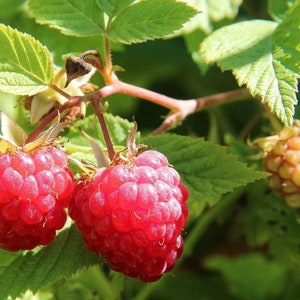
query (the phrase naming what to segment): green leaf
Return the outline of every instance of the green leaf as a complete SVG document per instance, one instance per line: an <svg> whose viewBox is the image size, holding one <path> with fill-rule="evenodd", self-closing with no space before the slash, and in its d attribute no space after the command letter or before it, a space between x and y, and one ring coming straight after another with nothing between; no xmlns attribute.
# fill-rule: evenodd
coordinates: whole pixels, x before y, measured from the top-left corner
<svg viewBox="0 0 300 300"><path fill-rule="evenodd" d="M63 34L77 36L87 36L98 35L104 32L104 28L105 28L103 11L101 9L97 0L87 0L83 1L79 0L47 0L43 1L37 0L29 0L29 6L37 22L41 24L46 24L52 27L60 30Z"/></svg>
<svg viewBox="0 0 300 300"><path fill-rule="evenodd" d="M85 137L81 131L82 130L95 140L98 144L102 151L106 154L106 145L102 131L98 121L92 114L83 120L77 122L72 126L67 134L67 140L64 145L69 154L69 158L71 159L71 168L76 173L85 169L86 165L90 166L97 167L96 157L91 147L89 140ZM120 151L126 148L129 131L132 129L133 124L122 118L107 113L103 114L107 125L111 140L114 146L115 151ZM139 137L139 134L137 134L137 141Z"/></svg>
<svg viewBox="0 0 300 300"><path fill-rule="evenodd" d="M274 33L273 41L274 45L274 58L284 67L298 75L299 78L300 74L300 59L299 61L300 53L300 1L297 1L287 12L284 16L283 22L279 24Z"/></svg>
<svg viewBox="0 0 300 300"><path fill-rule="evenodd" d="M15 260L20 253L16 252L9 252L2 249L0 249L0 276L7 267L9 265Z"/></svg>
<svg viewBox="0 0 300 300"><path fill-rule="evenodd" d="M2 24L0 24L0 42L1 46L0 57L0 91L17 95L32 95L47 89L47 83L51 82L53 75L53 64L48 49L30 35L23 33Z"/></svg>
<svg viewBox="0 0 300 300"><path fill-rule="evenodd" d="M246 300L264 300L279 299L278 296L280 296L286 282L286 278L287 273L284 267L277 263L269 261L260 255L258 254L252 254L246 255L237 258L215 257L207 260L205 264L208 268L216 270L220 272L227 282L232 294Z"/></svg>
<svg viewBox="0 0 300 300"><path fill-rule="evenodd" d="M154 137L148 137L142 141L150 147L167 155L170 162L180 174L184 183L188 186L190 193L190 198L200 200L206 203L210 197L217 197L236 188L265 177L265 173L256 171L249 168L243 163L238 161L236 157L226 152L226 148L213 144L202 139L195 139L188 137L178 136L169 134L166 134Z"/></svg>
<svg viewBox="0 0 300 300"><path fill-rule="evenodd" d="M275 22L260 20L246 21L224 27L216 31L203 41L200 50L204 58L207 63L217 63L223 71L231 70L236 78L240 86L246 85L250 92L255 97L259 97L261 102L267 105L271 112L275 113L285 125L290 126L293 120L294 108L297 102L296 96L297 86L297 76L287 69L283 65L272 52L272 35L277 25Z"/></svg>
<svg viewBox="0 0 300 300"><path fill-rule="evenodd" d="M127 7L134 2L136 1L134 0L105 0L107 1L98 0L98 3L101 8L109 17L111 19L115 16L119 14Z"/></svg>
<svg viewBox="0 0 300 300"><path fill-rule="evenodd" d="M106 144L103 136L102 131L97 120L92 114L83 120L76 122L70 129L68 133L68 139L70 139L70 143L67 143L66 147L70 147L72 153L72 147L77 148L81 153L84 149L90 152L91 148L88 139L81 134L80 129L81 129L96 140L98 141L100 147L104 149L106 148ZM111 140L114 146L124 148L126 147L127 139L129 132L133 125L132 123L128 121L117 116L114 116L108 113L104 114L106 125L107 125Z"/></svg>
<svg viewBox="0 0 300 300"><path fill-rule="evenodd" d="M196 29L200 29L208 34L212 31L213 26L213 22L218 22L224 19L234 19L238 13L239 7L242 3L242 0L181 0L199 11L202 12L198 14L188 22L186 23L180 33L185 33L183 34L189 33Z"/></svg>
<svg viewBox="0 0 300 300"><path fill-rule="evenodd" d="M198 28L202 30L207 34L211 32L212 30L212 26L211 21L209 15L209 5L206 0L187 0L183 1L194 7L198 9L201 13L199 14L195 17L185 24L181 32L186 33L192 32L194 30Z"/></svg>
<svg viewBox="0 0 300 300"><path fill-rule="evenodd" d="M28 14L21 14L10 23L12 27L17 28L22 28L22 31L27 33L33 36L49 49L51 49L51 54L53 58L55 65L61 66L66 62L62 59L66 54L73 53L81 53L89 49L96 49L103 53L103 40L101 35L82 37L71 36L63 35L56 29L41 25L36 23L34 19L29 17Z"/></svg>
<svg viewBox="0 0 300 300"><path fill-rule="evenodd" d="M238 13L239 7L242 3L244 1L240 0L207 0L209 8L208 12L210 17L213 21L218 22L225 18L229 19L233 19Z"/></svg>
<svg viewBox="0 0 300 300"><path fill-rule="evenodd" d="M113 41L128 44L142 42L149 40L166 37L182 27L182 25L195 15L197 11L184 3L173 0L145 0L136 3L126 8L112 21L108 35Z"/></svg>
<svg viewBox="0 0 300 300"><path fill-rule="evenodd" d="M14 298L29 289L35 292L64 277L70 276L82 268L91 266L100 262L100 258L86 249L82 242L82 238L75 227L74 225L70 228L66 229L60 233L54 242L48 246L43 248L35 253L31 252L31 251L19 256L8 265L6 267L0 275L0 299L6 299L9 295Z"/></svg>
<svg viewBox="0 0 300 300"><path fill-rule="evenodd" d="M291 7L296 0L280 0L282 1L274 0L268 0L268 11L271 16L275 21L280 22L283 20L283 16L290 6Z"/></svg>

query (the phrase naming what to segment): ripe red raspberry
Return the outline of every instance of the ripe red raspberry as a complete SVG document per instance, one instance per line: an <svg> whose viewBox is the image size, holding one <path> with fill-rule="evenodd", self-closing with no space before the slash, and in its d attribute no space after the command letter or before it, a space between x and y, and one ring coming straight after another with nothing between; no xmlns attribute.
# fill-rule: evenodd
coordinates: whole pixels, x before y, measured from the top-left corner
<svg viewBox="0 0 300 300"><path fill-rule="evenodd" d="M293 126L289 128L284 128L275 136L270 137L265 140L263 147L265 151L264 164L265 169L271 174L268 180L271 189L285 200L289 206L297 208L300 207L300 121L295 121Z"/></svg>
<svg viewBox="0 0 300 300"><path fill-rule="evenodd" d="M108 265L113 269L131 277L137 277L146 282L158 280L164 273L170 271L183 250L183 241L181 233L187 219L188 209L186 202L188 195L186 187L181 183L179 175L169 164L167 158L157 151L150 150L140 153L130 164L114 162L110 167L100 169L89 183L82 181L75 187L74 194L70 207L70 215L74 220L78 229L82 232L85 244L91 250L106 258Z"/></svg>
<svg viewBox="0 0 300 300"><path fill-rule="evenodd" d="M66 219L66 214L65 209L68 205L71 197L74 185L72 172L67 168L67 158L65 154L62 150L53 147L48 149L38 149L27 153L23 151L15 153L10 153L0 154L0 247L12 251L17 251L23 249L29 250L39 245L44 245L48 244L55 238L56 230L60 229L64 226Z"/></svg>

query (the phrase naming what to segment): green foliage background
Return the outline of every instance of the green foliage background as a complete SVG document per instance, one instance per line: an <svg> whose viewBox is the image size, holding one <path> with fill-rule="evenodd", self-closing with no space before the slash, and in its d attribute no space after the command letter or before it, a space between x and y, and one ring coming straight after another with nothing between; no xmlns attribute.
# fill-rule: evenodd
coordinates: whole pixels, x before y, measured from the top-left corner
<svg viewBox="0 0 300 300"><path fill-rule="evenodd" d="M183 1L203 11L173 36L169 35L196 12L186 6L175 6L172 0L156 0L142 1L142 7L125 10L133 1L85 1L66 1L62 0L48 1L31 0L28 8L28 1L0 0L0 22L34 37L33 47L40 47L37 40L50 51L57 66L64 66L63 54L83 52L88 49L104 50L101 35L105 33L104 20L95 11L100 7L113 21L108 36L113 42L113 62L126 70L117 74L124 81L180 99L198 98L239 88L239 85L245 85L256 99L247 99L214 107L191 115L169 133L155 137L149 136L161 123L168 110L149 102L124 95L116 95L108 97L109 107L106 118L115 146L124 146L132 117L138 122L141 142L166 154L190 190L190 217L184 234L185 250L173 273L166 275L156 283L146 284L125 277L108 269L101 259L86 250L74 225L69 222L52 245L25 253L10 253L0 250L0 298L85 300L100 299L217 299L298 299L300 292L300 235L299 212L286 206L282 200L271 194L264 179L258 150L250 147L246 140L274 133L274 123L282 122L288 126L299 113L297 106L297 81L299 77L300 13L300 0L282 0L198 0ZM33 74L34 90L23 90L25 84L21 77L20 91L0 89L11 94L0 93L0 109L16 120L28 133L32 128L28 114L20 104L18 95L33 94L42 90L53 75L49 70L47 55L34 57L28 48L20 47L19 56L32 58L28 65L25 60L18 62L21 67L25 66L29 77ZM92 157L88 143L79 133L79 127L95 137L101 146L105 147L100 129L96 127L93 116L88 116L63 134L69 139L65 147L75 157ZM55 19L62 8L68 10L69 2L82 11L87 18L70 30L66 19L60 23ZM150 13L150 20L166 18L152 27L144 19ZM141 25L136 27L122 26L134 18ZM103 86L102 78L97 75L92 78L93 83ZM2 50L0 65L7 58ZM176 23L171 16L178 16ZM19 48L14 41L11 46ZM1 31L7 33L5 26Z"/></svg>

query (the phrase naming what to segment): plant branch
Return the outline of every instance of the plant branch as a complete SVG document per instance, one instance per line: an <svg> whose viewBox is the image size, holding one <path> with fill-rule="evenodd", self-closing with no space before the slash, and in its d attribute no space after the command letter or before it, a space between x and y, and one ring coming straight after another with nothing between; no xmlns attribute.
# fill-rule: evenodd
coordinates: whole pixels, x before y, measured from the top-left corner
<svg viewBox="0 0 300 300"><path fill-rule="evenodd" d="M114 155L113 145L110 140L109 135L104 120L100 105L100 101L104 98L117 93L129 95L143 99L162 106L170 110L170 112L160 127L155 130L153 134L159 134L176 126L189 115L214 105L250 98L250 95L247 89L240 89L232 91L220 93L196 99L189 99L185 100L177 99L143 88L120 81L112 70L108 70L106 66L101 72L106 76L105 80L112 83L106 85L100 89L83 97L82 96L73 98L55 85L49 83L49 87L66 97L69 101L48 115L42 122L27 138L26 143L33 141L59 114L72 107L78 105L83 101L89 100L92 104L103 131L106 140L110 158L112 159ZM109 75L106 71L112 72Z"/></svg>
<svg viewBox="0 0 300 300"><path fill-rule="evenodd" d="M196 99L197 101L197 106L195 112L196 112L208 107L226 102L227 103L239 100L245 99L251 97L251 96L248 90L244 88L245 89L239 89L231 91L225 92L220 93L200 98Z"/></svg>
<svg viewBox="0 0 300 300"><path fill-rule="evenodd" d="M171 97L166 96L156 92L152 91L123 82L119 80L113 83L116 93L120 93L129 95L144 99L156 104L160 105L166 108L170 109L170 112L162 124L153 134L158 134L169 129L174 127L183 120L189 115L214 105L245 99L251 97L247 89L240 89L227 92L220 93L209 96L196 99L179 100Z"/></svg>
<svg viewBox="0 0 300 300"><path fill-rule="evenodd" d="M25 144L26 144L35 140L46 127L60 114L69 109L80 104L81 99L80 97L76 97L69 100L69 101L61 106L57 109L53 111L43 119L43 120L31 133L27 138L25 142Z"/></svg>
<svg viewBox="0 0 300 300"><path fill-rule="evenodd" d="M116 94L117 93L129 95L146 100L164 107L170 109L170 112L162 124L153 134L159 134L176 126L189 115L215 105L221 104L244 99L251 97L247 89L239 89L227 92L220 93L196 99L192 99L182 100L173 98L147 89L119 81L115 75L111 85L108 85L96 92L101 99L112 94Z"/></svg>
<svg viewBox="0 0 300 300"><path fill-rule="evenodd" d="M99 71L103 78L106 86L86 96L86 98L92 101L96 96L99 101L105 97L117 93L129 95L146 100L164 107L171 110L160 127L154 131L154 134L159 134L176 126L189 115L214 105L249 98L250 95L247 89L240 89L232 91L220 93L196 99L188 99L184 100L171 97L140 87L120 81L113 70L110 49L110 40L104 35L104 61L103 61L99 52L95 50L89 50L81 54L81 58L87 63L94 67ZM94 56L94 58L90 58L87 56Z"/></svg>

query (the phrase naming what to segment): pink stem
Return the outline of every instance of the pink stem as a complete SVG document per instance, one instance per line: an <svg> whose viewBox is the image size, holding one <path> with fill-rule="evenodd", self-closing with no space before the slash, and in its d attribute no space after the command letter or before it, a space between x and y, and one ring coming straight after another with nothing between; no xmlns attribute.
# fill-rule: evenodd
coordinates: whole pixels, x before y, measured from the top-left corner
<svg viewBox="0 0 300 300"><path fill-rule="evenodd" d="M216 94L209 96L196 99L178 100L150 90L122 82L113 74L111 84L107 85L95 92L84 96L91 101L98 119L102 128L105 140L107 144L109 155L111 159L114 157L114 152L113 145L110 139L108 131L101 111L100 104L101 99L113 94L119 93L133 96L144 99L167 108L170 109L170 113L162 124L160 128L157 129L156 133L160 133L163 131L168 129L184 119L188 115L196 112L210 106L226 102L244 99L250 97L250 95L247 89L242 89ZM42 131L61 113L68 109L80 104L82 97L77 97L71 98L67 93L65 96L70 99L67 103L61 106L56 110L49 114L33 132L27 137L26 144L37 138ZM50 87L53 88L52 84Z"/></svg>
<svg viewBox="0 0 300 300"><path fill-rule="evenodd" d="M238 89L236 90L215 94L197 99L196 98L197 104L195 112L198 111L202 110L204 108L208 108L206 107L215 105L227 102L225 103L244 99L252 97L247 89Z"/></svg>
<svg viewBox="0 0 300 300"><path fill-rule="evenodd" d="M66 110L80 104L81 99L78 97L75 98L71 99L66 103L61 106L57 109L49 114L39 125L39 126L35 128L27 138L25 142L25 144L26 144L35 140L46 127L60 114Z"/></svg>
<svg viewBox="0 0 300 300"><path fill-rule="evenodd" d="M178 100L153 91L126 83L125 83L121 81L117 81L114 85L117 90L118 93L126 94L150 101L154 103L165 107L170 109L171 110L179 110L181 109L181 105L179 104L181 100Z"/></svg>

